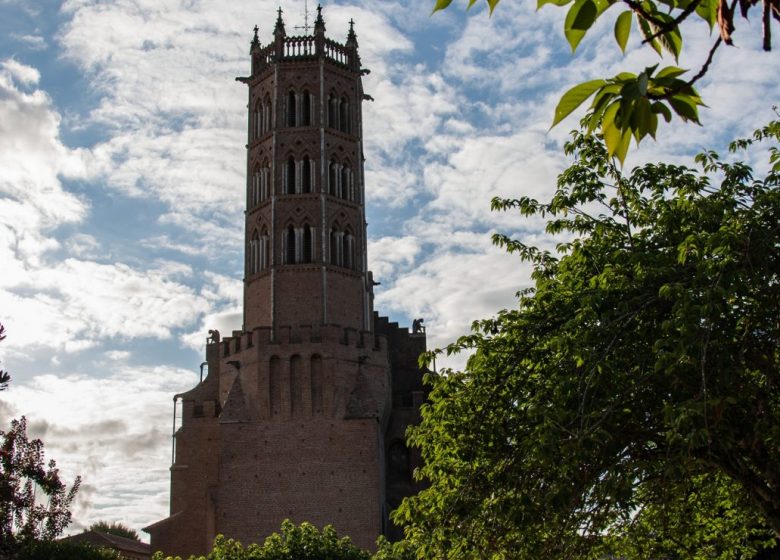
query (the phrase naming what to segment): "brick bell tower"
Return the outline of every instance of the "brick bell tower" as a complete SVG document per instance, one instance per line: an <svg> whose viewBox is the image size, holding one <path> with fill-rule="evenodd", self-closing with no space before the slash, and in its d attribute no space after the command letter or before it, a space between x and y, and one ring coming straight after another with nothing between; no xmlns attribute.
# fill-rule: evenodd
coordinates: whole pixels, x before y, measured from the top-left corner
<svg viewBox="0 0 780 560"><path fill-rule="evenodd" d="M324 21L319 6L313 35L287 36L280 8L270 45L260 45L257 26L251 45L251 76L238 78L249 89L245 230L244 327L223 338L212 330L206 346L207 376L195 388L174 397L174 415L180 401L181 425L174 428L170 516L147 527L153 550L184 556L207 553L217 533L248 543L258 542L279 529L283 519L320 525L330 524L362 548L371 548L378 535L400 536L387 517L403 497L419 490L411 475L420 458L404 444L405 427L418 421L424 393L416 357L426 348L421 320L412 333L373 312L373 278L367 267L362 122L362 70L352 21L344 44L326 38Z"/></svg>

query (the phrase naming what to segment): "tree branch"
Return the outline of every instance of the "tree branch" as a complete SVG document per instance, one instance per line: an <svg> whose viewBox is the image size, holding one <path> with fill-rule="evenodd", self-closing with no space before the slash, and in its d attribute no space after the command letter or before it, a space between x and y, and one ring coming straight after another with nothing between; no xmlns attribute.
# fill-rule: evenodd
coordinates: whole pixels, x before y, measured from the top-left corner
<svg viewBox="0 0 780 560"><path fill-rule="evenodd" d="M698 7L702 0L694 0L675 18L672 21L662 24L659 29L649 37L645 38L641 44L645 44L672 30L685 20Z"/></svg>

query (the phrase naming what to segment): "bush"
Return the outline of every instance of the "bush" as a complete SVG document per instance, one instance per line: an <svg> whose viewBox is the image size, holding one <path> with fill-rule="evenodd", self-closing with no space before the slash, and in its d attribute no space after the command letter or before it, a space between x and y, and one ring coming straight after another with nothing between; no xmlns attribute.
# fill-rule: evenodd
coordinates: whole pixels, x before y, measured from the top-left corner
<svg viewBox="0 0 780 560"><path fill-rule="evenodd" d="M9 557L14 560L121 560L121 556L116 551L96 548L86 543L73 543L58 541L29 541L21 546L15 555Z"/></svg>

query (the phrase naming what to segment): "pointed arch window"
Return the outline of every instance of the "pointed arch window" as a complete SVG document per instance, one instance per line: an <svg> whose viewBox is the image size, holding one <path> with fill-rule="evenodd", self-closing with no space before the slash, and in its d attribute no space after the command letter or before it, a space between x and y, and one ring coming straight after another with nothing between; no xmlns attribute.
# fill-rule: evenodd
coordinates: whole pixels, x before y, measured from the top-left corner
<svg viewBox="0 0 780 560"><path fill-rule="evenodd" d="M350 269L354 269L355 267L354 259L355 239L351 231L348 230L343 234L342 241L343 246L342 251L342 261L341 266Z"/></svg>
<svg viewBox="0 0 780 560"><path fill-rule="evenodd" d="M330 128L339 129L339 99L335 94L331 93L328 99L328 125Z"/></svg>
<svg viewBox="0 0 780 560"><path fill-rule="evenodd" d="M261 191L263 172L259 165L256 165L253 170L251 177L250 193L249 200L249 206L252 207L256 206L261 200Z"/></svg>
<svg viewBox="0 0 780 560"><path fill-rule="evenodd" d="M340 164L332 159L329 166L329 194L333 196L339 196L340 190L340 171L339 173Z"/></svg>
<svg viewBox="0 0 780 560"><path fill-rule="evenodd" d="M268 268L270 264L269 260L269 237L268 230L265 226L260 234L259 241L259 269L264 270Z"/></svg>
<svg viewBox="0 0 780 560"><path fill-rule="evenodd" d="M291 155L284 165L283 182L283 194L291 194L295 193L296 177L296 163L293 157Z"/></svg>
<svg viewBox="0 0 780 560"><path fill-rule="evenodd" d="M308 156L305 156L302 161L301 176L301 193L308 193L312 192L312 175L313 167L311 161Z"/></svg>
<svg viewBox="0 0 780 560"><path fill-rule="evenodd" d="M349 133L351 132L350 112L349 103L346 97L342 97L339 102L339 125L338 127L342 132Z"/></svg>
<svg viewBox="0 0 780 560"><path fill-rule="evenodd" d="M286 126L291 127L296 126L296 104L296 96L294 92L290 91L286 98Z"/></svg>
<svg viewBox="0 0 780 560"><path fill-rule="evenodd" d="M263 122L264 108L262 102L258 100L255 105L253 113L251 131L250 135L250 139L253 140L259 138L263 131Z"/></svg>
<svg viewBox="0 0 780 560"><path fill-rule="evenodd" d="M257 230L252 234L247 253L248 264L247 262L248 275L256 275L259 270L260 242Z"/></svg>
<svg viewBox="0 0 780 560"><path fill-rule="evenodd" d="M314 246L313 241L313 229L307 223L303 229L303 235L301 257L301 262L306 263L311 263L314 259L313 250Z"/></svg>
<svg viewBox="0 0 780 560"><path fill-rule="evenodd" d="M319 415L323 413L323 390L322 367L322 356L315 354L311 356L310 367L311 389L311 396L312 414Z"/></svg>
<svg viewBox="0 0 780 560"><path fill-rule="evenodd" d="M330 264L337 266L341 266L342 258L341 260L342 248L341 241L343 234L339 231L336 225L331 229L330 236Z"/></svg>
<svg viewBox="0 0 780 560"><path fill-rule="evenodd" d="M311 126L312 122L312 96L308 90L304 90L304 91L301 97L300 126Z"/></svg>
<svg viewBox="0 0 780 560"><path fill-rule="evenodd" d="M296 264L296 231L291 224L284 233L284 245L283 249L284 253L284 264Z"/></svg>
<svg viewBox="0 0 780 560"><path fill-rule="evenodd" d="M262 133L265 133L269 131L271 127L271 116L272 106L270 97L267 93L263 101L262 110Z"/></svg>
<svg viewBox="0 0 780 560"><path fill-rule="evenodd" d="M341 175L340 180L341 190L340 197L349 200L353 200L352 189L352 175L351 170L349 166L345 164L341 169Z"/></svg>
<svg viewBox="0 0 780 560"><path fill-rule="evenodd" d="M259 201L264 201L269 197L270 193L270 163L266 159L259 171L260 172L259 181Z"/></svg>

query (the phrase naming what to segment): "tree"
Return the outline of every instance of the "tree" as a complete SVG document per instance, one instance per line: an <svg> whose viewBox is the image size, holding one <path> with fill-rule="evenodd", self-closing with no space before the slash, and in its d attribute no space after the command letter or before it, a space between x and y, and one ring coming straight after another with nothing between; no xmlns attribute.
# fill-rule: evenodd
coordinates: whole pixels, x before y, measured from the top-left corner
<svg viewBox="0 0 780 560"><path fill-rule="evenodd" d="M553 126L570 114L588 99L593 97L587 118L588 134L599 127L609 154L623 162L633 136L637 144L648 135L655 138L659 116L669 123L674 113L683 120L699 124L698 107L705 105L693 85L706 74L717 51L722 44L733 45L735 11L738 5L744 20L759 0L537 0L538 9L547 4L560 7L569 6L564 25L564 35L574 52L597 19L614 6L613 13L622 8L615 20L614 35L618 46L624 53L632 27L636 23L645 44L661 55L666 51L677 60L683 48L682 23L699 18L711 30L717 25L719 33L700 69L690 79L681 78L689 71L670 65L659 70L657 65L646 68L638 73L622 72L609 79L593 79L573 87L562 96L555 110ZM771 50L771 17L780 21L780 0L762 0L763 47L766 52ZM434 12L447 8L453 0L436 0ZM500 0L486 0L491 14ZM473 6L477 0L469 0L468 7Z"/></svg>
<svg viewBox="0 0 780 560"><path fill-rule="evenodd" d="M121 523L115 522L109 523L105 521L100 521L92 524L89 528L90 531L95 531L105 533L139 541L141 540L137 532L133 529Z"/></svg>
<svg viewBox="0 0 780 560"><path fill-rule="evenodd" d="M321 531L311 524L305 522L298 526L286 519L282 524L280 533L275 533L266 538L263 545L251 544L245 549L240 542L217 535L213 549L207 557L191 558L191 560L369 560L369 553L354 546L348 537L339 537L332 526L326 526ZM158 551L153 555L152 560L180 560L180 558L165 557Z"/></svg>
<svg viewBox="0 0 780 560"><path fill-rule="evenodd" d="M88 543L73 543L69 542L44 540L42 541L31 541L24 543L17 552L13 560L125 560L117 551L103 548L98 548Z"/></svg>
<svg viewBox="0 0 780 560"><path fill-rule="evenodd" d="M682 557L734 558L748 557L780 535L780 134L780 121L773 121L749 139L733 142L730 151L768 147L769 171L764 178L754 178L752 169L743 162L725 163L711 150L696 157L700 170L665 164L645 165L624 176L598 137L577 132L565 150L576 159L559 177L556 193L547 204L529 198L493 200L494 208L547 218L547 233L566 237L557 255L499 234L493 240L532 265L534 287L519 294L519 306L473 325L473 332L447 347L446 352L473 351L464 370L428 375L432 390L421 424L410 431L410 442L421 448L424 464L419 473L431 487L404 501L394 517L423 558L527 558Z"/></svg>
<svg viewBox="0 0 780 560"><path fill-rule="evenodd" d="M45 464L43 445L40 439L29 440L26 431L26 417L12 421L9 432L0 431L0 526L0 543L7 547L36 540L49 540L59 536L71 520L70 506L80 485L80 477L76 478L69 491L61 480L54 459ZM46 497L42 504L41 497Z"/></svg>
<svg viewBox="0 0 780 560"><path fill-rule="evenodd" d="M0 369L0 391L6 390L9 382L11 378L9 374L5 370ZM5 333L5 327L0 322L0 341L4 340L6 336Z"/></svg>

